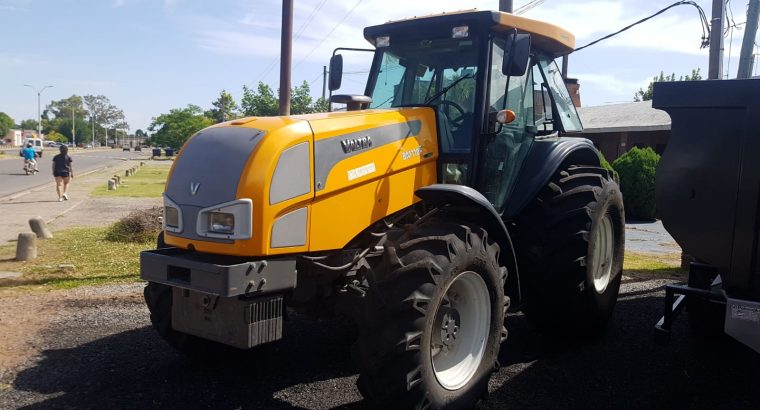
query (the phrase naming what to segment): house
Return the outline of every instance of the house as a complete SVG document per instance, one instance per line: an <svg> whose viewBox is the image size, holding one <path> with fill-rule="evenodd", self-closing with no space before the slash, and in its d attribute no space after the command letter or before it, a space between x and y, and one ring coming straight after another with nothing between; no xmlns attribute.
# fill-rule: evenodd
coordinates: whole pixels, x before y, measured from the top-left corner
<svg viewBox="0 0 760 410"><path fill-rule="evenodd" d="M633 147L650 147L659 154L663 153L670 137L671 121L669 115L663 111L652 108L651 101L625 103L586 107L578 107L577 110L582 122L584 129L580 136L587 138L601 151L607 160L611 162Z"/></svg>
<svg viewBox="0 0 760 410"><path fill-rule="evenodd" d="M36 138L38 133L34 130L27 130L11 129L3 138L0 142L0 145L4 145L21 146L26 138Z"/></svg>

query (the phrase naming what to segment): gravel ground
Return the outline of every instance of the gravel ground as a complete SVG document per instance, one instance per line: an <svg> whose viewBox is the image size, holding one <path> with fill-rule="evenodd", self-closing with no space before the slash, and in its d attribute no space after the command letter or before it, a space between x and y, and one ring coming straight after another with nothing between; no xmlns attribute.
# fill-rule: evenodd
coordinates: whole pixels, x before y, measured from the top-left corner
<svg viewBox="0 0 760 410"><path fill-rule="evenodd" d="M166 346L151 329L141 295L142 284L74 289L61 298L48 294L57 303L46 304L39 333L29 332L26 344L39 353L0 375L0 408L212 408L216 409L249 408L365 408L355 387L356 374L347 353L354 330L342 320L312 321L295 316L288 318L285 340L248 352L241 360L213 369L197 368ZM491 380L492 395L483 408L553 408L689 408L760 409L757 383L760 378L760 356L732 340L706 342L690 338L683 317L675 328L671 344L664 348L652 343L652 326L661 314L664 279L626 278L612 325L604 338L578 345L568 340L549 340L534 331L520 314L509 317L510 338L502 347L500 358L503 367ZM0 299L4 306L25 298L17 296Z"/></svg>

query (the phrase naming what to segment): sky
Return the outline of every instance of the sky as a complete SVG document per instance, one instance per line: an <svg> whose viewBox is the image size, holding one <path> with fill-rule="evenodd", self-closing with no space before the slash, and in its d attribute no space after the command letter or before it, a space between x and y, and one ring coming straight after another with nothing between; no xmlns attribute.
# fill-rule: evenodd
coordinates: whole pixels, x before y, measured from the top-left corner
<svg viewBox="0 0 760 410"><path fill-rule="evenodd" d="M149 127L152 117L192 103L207 109L224 88L239 101L244 84L254 88L260 80L278 89L281 0L0 0L0 99L0 110L18 121L37 117L37 94L23 84L38 86L54 85L42 93L42 105L72 95L103 94L124 111L132 132ZM579 79L582 104L588 106L632 101L634 93L662 71L683 75L698 67L707 78L708 51L700 48L702 32L696 8L682 5L622 34L569 56L569 76ZM322 70L335 47L370 47L362 35L362 28L397 19L472 8L481 10L498 9L498 0L339 0L294 0L293 85L309 82L314 98L322 95ZM523 15L555 24L575 33L578 47L619 29L670 4L676 0L547 0ZM362 92L371 53L347 55L342 92ZM727 34L724 69L731 78L735 77L743 31L733 30L733 43ZM733 0L731 7L737 25L745 21L746 0ZM710 18L710 0L697 0ZM530 0L514 0L516 10Z"/></svg>

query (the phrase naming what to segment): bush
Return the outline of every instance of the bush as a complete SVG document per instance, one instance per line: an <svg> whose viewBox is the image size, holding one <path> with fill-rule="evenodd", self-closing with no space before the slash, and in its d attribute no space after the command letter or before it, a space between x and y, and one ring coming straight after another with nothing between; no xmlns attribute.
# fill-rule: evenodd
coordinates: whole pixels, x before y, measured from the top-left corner
<svg viewBox="0 0 760 410"><path fill-rule="evenodd" d="M598 152L601 165L603 168L609 171L616 183L620 184L619 174L618 173L606 159L600 150L599 152Z"/></svg>
<svg viewBox="0 0 760 410"><path fill-rule="evenodd" d="M160 219L163 215L163 207L154 207L149 209L134 211L111 226L106 233L106 239L110 241L132 243L141 243L154 241L162 228Z"/></svg>
<svg viewBox="0 0 760 410"><path fill-rule="evenodd" d="M623 195L626 214L630 217L638 219L654 219L656 210L655 199L655 175L660 156L649 147L642 149L635 147L613 162L612 166L619 175L620 181L620 187Z"/></svg>

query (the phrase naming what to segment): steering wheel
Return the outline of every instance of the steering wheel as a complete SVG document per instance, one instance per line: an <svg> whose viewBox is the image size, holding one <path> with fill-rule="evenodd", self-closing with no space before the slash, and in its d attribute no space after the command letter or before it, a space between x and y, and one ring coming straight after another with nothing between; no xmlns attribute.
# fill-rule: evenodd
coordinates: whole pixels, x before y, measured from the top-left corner
<svg viewBox="0 0 760 410"><path fill-rule="evenodd" d="M456 103L448 100L441 100L439 104L439 108L443 111L450 107L454 108L458 112L456 116L451 116L447 115L452 125L457 128L461 127L465 117L466 113L462 107Z"/></svg>

